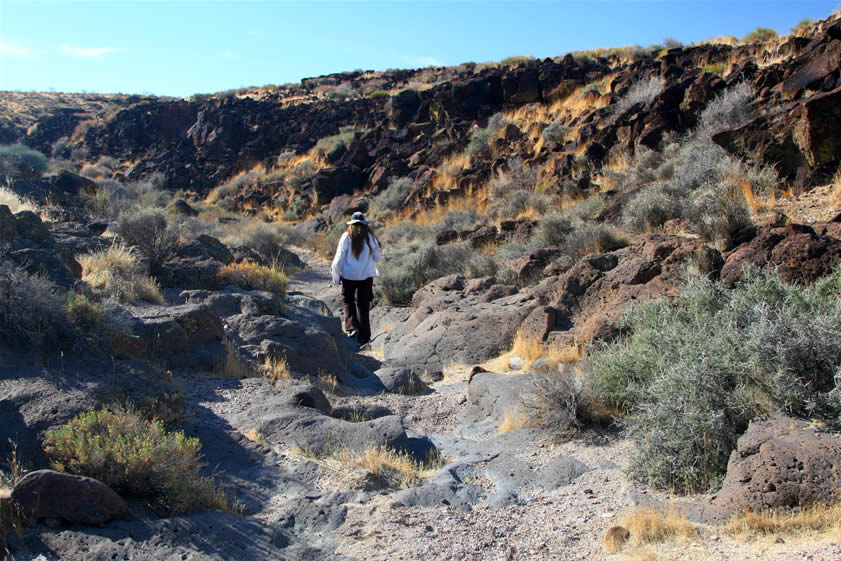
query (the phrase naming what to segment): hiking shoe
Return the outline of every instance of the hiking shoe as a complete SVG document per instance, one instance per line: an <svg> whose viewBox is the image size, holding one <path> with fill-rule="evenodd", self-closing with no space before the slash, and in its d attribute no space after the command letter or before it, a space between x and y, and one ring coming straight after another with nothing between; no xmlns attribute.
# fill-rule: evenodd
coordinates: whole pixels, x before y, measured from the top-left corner
<svg viewBox="0 0 841 561"><path fill-rule="evenodd" d="M357 333L357 331L356 329L352 329L346 332L346 333L348 337L356 337Z"/></svg>
<svg viewBox="0 0 841 561"><path fill-rule="evenodd" d="M365 343L360 346L359 351L360 352L370 351L371 350L371 346L370 343Z"/></svg>

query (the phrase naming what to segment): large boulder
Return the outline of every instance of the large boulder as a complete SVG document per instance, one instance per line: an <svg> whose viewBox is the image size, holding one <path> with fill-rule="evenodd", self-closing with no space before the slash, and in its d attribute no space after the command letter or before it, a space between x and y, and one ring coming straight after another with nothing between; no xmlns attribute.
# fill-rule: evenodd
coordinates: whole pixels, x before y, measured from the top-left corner
<svg viewBox="0 0 841 561"><path fill-rule="evenodd" d="M176 248L172 256L163 263L158 279L165 287L190 289L195 288L214 289L221 288L222 283L218 276L219 271L223 266L233 262L234 257L230 250L219 240L207 235L200 235L192 242L180 245Z"/></svg>
<svg viewBox="0 0 841 561"><path fill-rule="evenodd" d="M112 315L118 321L108 329L107 337L115 348L134 358L153 359L170 368L212 371L225 359L225 333L221 319L208 305L188 304L169 306L162 305L126 306L113 310Z"/></svg>
<svg viewBox="0 0 841 561"><path fill-rule="evenodd" d="M830 225L815 225L824 235L818 235L814 227L802 225L790 224L784 227L774 227L763 229L751 240L738 246L726 254L726 260L721 271L721 281L728 286L732 286L742 279L745 267L750 265L759 268L774 267L782 279L788 282L810 283L831 272L841 260L841 238L835 237L837 230Z"/></svg>
<svg viewBox="0 0 841 561"><path fill-rule="evenodd" d="M16 484L12 492L12 499L25 515L35 518L50 518L59 519L71 524L79 524L101 526L113 519L127 512L127 505L116 492L102 482L92 478L62 473L50 470L39 470L27 474Z"/></svg>
<svg viewBox="0 0 841 561"><path fill-rule="evenodd" d="M324 372L338 374L346 371L350 357L348 349L344 343L340 320L332 315L327 307L319 301L303 295L290 295L284 300L273 294L259 291L248 291L229 287L222 291L188 290L172 295L172 302L194 305L205 305L224 320L241 351L254 362L262 364L266 357L285 358L294 375L317 375Z"/></svg>
<svg viewBox="0 0 841 561"><path fill-rule="evenodd" d="M493 277L469 280L456 274L434 281L415 293L410 314L406 320L392 326L375 325L375 331L386 331L387 326L393 328L384 335L383 343L386 360L390 366L411 368L418 374L434 377L442 372L443 367L449 362L480 363L499 355L513 340L520 323L538 303L531 295L516 294L516 288L504 284Z"/></svg>
<svg viewBox="0 0 841 561"><path fill-rule="evenodd" d="M721 490L711 501L712 511L720 520L747 510L761 511L765 509L803 507L815 504L832 504L841 498L841 440L837 435L820 432L808 422L778 415L752 421L745 434L739 438L736 449L731 453L726 477Z"/></svg>

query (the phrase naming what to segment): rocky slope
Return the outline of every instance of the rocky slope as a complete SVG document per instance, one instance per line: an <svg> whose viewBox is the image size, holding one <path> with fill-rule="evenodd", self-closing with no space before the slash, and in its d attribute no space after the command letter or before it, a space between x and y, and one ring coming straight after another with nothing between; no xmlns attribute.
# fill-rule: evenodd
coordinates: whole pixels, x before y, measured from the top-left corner
<svg viewBox="0 0 841 561"><path fill-rule="evenodd" d="M180 99L1 93L0 142L21 142L50 156L51 173L1 157L4 190L41 204L33 210L0 208L0 466L8 475L16 462L27 471L48 467L43 448L45 432L100 404L124 404L201 440L204 469L239 506L235 514L212 510L167 517L137 498L123 501L91 482L38 472L14 490L27 522L19 533L3 528L5 554L13 559L610 559L601 536L635 507L678 508L696 525L687 545L669 541L654 553L630 547L624 553L687 559L834 559L841 555L836 541L740 541L720 525L743 510L800 506L831 496L841 456L838 434L780 414L752 421L734 448L722 492L676 499L627 478L631 444L619 411L608 411L565 441L531 421L540 380L562 371L550 352L567 351L567 369L588 369L586 351L622 336L615 323L635 303L679 295L688 270L733 287L743 279L745 265L775 269L784 280L809 285L841 263L839 200L830 183L841 159L836 115L841 93L841 25L830 19L816 24L809 37L791 36L767 45L706 45L559 57L507 65L377 73L355 72L304 80L299 84ZM742 124L708 131L716 145L755 164L775 165L788 198L766 201L719 239L710 240L700 224L683 218L569 249L570 221L558 246L539 236L552 214L522 209L511 216L478 216L507 195L492 182L531 169L530 195L545 195L559 212L601 202L578 227L627 227L627 206L656 180L638 171L666 172L677 139L694 139L706 106L738 84L749 84L754 95ZM372 312L374 344L364 351L343 335L337 314L341 306L315 235L368 203L401 176L409 187L383 222L394 229L416 227L432 248L468 248L471 256L519 243L526 249L494 274L445 274L422 284L400 308L378 299ZM166 219L133 240L146 251L138 267L162 287L160 296L131 302L83 277L84 254L121 245L126 215L163 212L180 230L168 233ZM227 281L222 268L250 263L288 270L289 290L272 293ZM421 464L425 471L404 482L383 474L381 465L351 466L352 455L388 449ZM457 200L466 201L476 225L443 220L435 229L423 230L424 213L445 212ZM99 322L71 324L64 310L76 294L101 307ZM546 354L538 360L509 351L516 340L532 341ZM296 227L269 223L299 203ZM404 240L385 248L387 258L398 262ZM0 514L11 503L0 493Z"/></svg>

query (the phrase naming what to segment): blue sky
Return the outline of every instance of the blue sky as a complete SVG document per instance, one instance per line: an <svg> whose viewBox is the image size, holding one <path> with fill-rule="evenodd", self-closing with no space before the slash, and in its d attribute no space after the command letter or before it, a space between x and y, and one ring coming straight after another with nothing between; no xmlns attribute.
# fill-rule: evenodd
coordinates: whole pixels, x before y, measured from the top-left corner
<svg viewBox="0 0 841 561"><path fill-rule="evenodd" d="M241 1L186 0L176 1L44 1L0 0L0 90L130 93L185 96L247 86L296 82L302 78L355 69L380 70L491 61L517 55L556 56L575 50L636 44L648 46L671 36L687 43L721 35L743 36L760 25L785 33L804 18L823 19L839 6L840 0L676 0L506 1L500 0L424 1Z"/></svg>

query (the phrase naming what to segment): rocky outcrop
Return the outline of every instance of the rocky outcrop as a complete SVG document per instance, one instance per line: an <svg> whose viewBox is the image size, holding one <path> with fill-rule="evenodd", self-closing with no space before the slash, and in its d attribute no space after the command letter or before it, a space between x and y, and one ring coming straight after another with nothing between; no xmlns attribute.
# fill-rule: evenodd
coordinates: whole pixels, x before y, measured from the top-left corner
<svg viewBox="0 0 841 561"><path fill-rule="evenodd" d="M531 295L517 293L514 287L503 284L494 277L469 280L457 275L451 275L434 281L415 293L409 317L393 326L383 337L385 356L389 365L409 368L418 374L434 378L440 375L444 366L449 362L480 363L496 356L512 341L520 323L537 303ZM387 316L377 320L374 330L383 332L390 320Z"/></svg>
<svg viewBox="0 0 841 561"><path fill-rule="evenodd" d="M678 293L686 271L691 269L717 277L722 265L722 259L718 251L707 246L698 238L662 234L645 234L632 239L627 247L606 254L592 254L582 259L565 273L557 277L546 279L531 291L543 307L534 306L535 310L524 325L527 334L538 340L551 341L561 344L584 343L594 340L609 340L617 334L613 324L630 305L646 299L675 297Z"/></svg>
<svg viewBox="0 0 841 561"><path fill-rule="evenodd" d="M50 470L38 470L27 474L16 484L12 492L12 498L24 514L33 518L50 518L62 520L70 524L79 524L101 526L113 519L126 513L127 505L116 492L102 482L92 478L62 473Z"/></svg>
<svg viewBox="0 0 841 561"><path fill-rule="evenodd" d="M831 504L838 500L841 487L841 442L837 435L819 432L809 423L778 414L767 418L752 421L745 434L739 438L736 449L731 454L725 480L721 489L711 501L710 515L723 520L749 509L758 512L766 509L804 507L817 504Z"/></svg>
<svg viewBox="0 0 841 561"><path fill-rule="evenodd" d="M730 251L725 255L726 259L721 271L721 279L724 284L733 287L743 276L745 267L750 266L759 268L774 267L785 282L810 283L830 273L841 260L841 238L838 229L831 224L816 224L812 226L792 224L783 227L767 227L751 230L748 234L756 234L753 238Z"/></svg>

